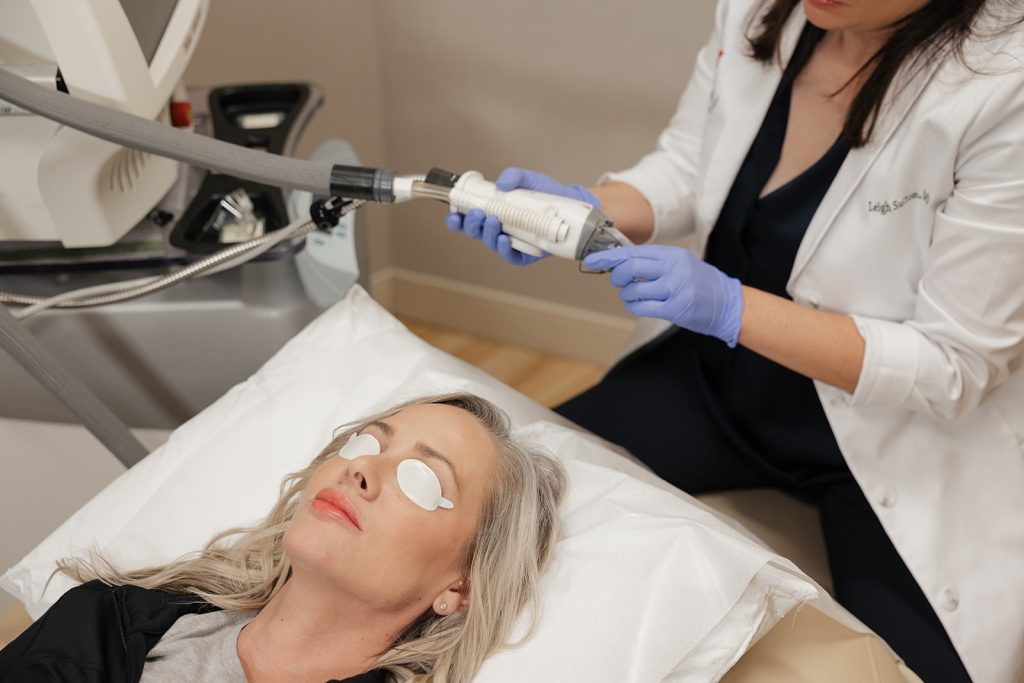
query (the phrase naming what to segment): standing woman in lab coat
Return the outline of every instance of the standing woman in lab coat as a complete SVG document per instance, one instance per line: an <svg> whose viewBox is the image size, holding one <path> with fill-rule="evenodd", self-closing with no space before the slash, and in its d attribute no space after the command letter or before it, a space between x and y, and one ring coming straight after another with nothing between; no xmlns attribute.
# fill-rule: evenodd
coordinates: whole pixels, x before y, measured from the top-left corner
<svg viewBox="0 0 1024 683"><path fill-rule="evenodd" d="M671 329L617 363L600 384L559 408L563 415L632 451L660 475L691 493L773 485L814 501L820 509L837 598L890 644L925 681L1009 681L1024 668L1024 41L1019 0L720 0L713 35L703 50L674 117L652 152L627 171L606 175L597 187L567 186L535 172L507 168L497 183L502 190L524 187L577 198L599 206L635 243L664 242L694 234L702 260L677 247L651 243L592 254L584 265L607 270L631 313L672 322ZM448 227L482 240L511 264L524 265L535 259L514 250L494 216L450 214Z"/></svg>

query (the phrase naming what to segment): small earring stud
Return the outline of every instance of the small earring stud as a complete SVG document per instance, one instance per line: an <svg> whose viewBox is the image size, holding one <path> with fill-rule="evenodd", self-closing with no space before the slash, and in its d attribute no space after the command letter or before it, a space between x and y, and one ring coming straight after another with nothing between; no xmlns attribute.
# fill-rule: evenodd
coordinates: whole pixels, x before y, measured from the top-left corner
<svg viewBox="0 0 1024 683"><path fill-rule="evenodd" d="M440 610L442 611L446 611L448 609L448 605L446 602L442 602L440 606Z"/></svg>

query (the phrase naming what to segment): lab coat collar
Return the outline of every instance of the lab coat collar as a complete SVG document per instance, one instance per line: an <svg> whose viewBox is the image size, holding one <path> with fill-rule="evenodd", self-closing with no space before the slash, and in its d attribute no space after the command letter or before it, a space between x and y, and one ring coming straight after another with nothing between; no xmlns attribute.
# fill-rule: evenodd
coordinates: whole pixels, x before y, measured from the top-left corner
<svg viewBox="0 0 1024 683"><path fill-rule="evenodd" d="M931 59L922 66L911 64L895 78L890 88L887 104L883 106L872 137L867 145L850 151L813 217L798 250L787 286L787 291L792 297L794 285L829 230L834 224L838 215L853 195L875 161L903 122L944 59L940 56Z"/></svg>
<svg viewBox="0 0 1024 683"><path fill-rule="evenodd" d="M727 75L718 75L717 82L730 82L729 93L720 93L719 97L735 96L743 100L729 107L729 118L724 121L720 139L728 142L717 146L708 162L704 194L706 213L712 224L721 211L727 195L756 135L759 130L788 63L792 56L806 21L804 11L801 4L795 9L785 25L780 39L779 60L766 64L755 61L745 55L738 59L720 59L719 69L736 71ZM746 26L758 26L760 19L757 13L765 10L768 6L763 3Z"/></svg>
<svg viewBox="0 0 1024 683"><path fill-rule="evenodd" d="M787 65L792 56L806 21L802 5L797 5L784 27L780 44L780 61L765 65L748 58L720 61L719 69L736 69L728 77L731 92L743 98L741 106L730 107L730 117L724 122L720 139L728 142L717 146L709 161L704 190L705 215L712 223L719 214L735 178L761 125ZM796 256L786 290L792 295L795 282L876 159L891 138L937 70L943 59L935 58L916 70L910 67L910 77L896 78L887 105L883 108L871 141L868 145L850 151L809 225ZM750 25L757 25L757 15Z"/></svg>

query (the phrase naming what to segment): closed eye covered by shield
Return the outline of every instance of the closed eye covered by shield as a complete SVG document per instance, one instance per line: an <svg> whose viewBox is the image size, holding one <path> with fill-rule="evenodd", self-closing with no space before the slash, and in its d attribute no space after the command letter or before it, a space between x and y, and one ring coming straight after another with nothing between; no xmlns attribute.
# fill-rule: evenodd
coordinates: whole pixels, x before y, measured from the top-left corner
<svg viewBox="0 0 1024 683"><path fill-rule="evenodd" d="M439 508L454 509L453 503L442 496L441 485L436 473L421 460L411 458L400 461L397 467L397 480L399 488L411 501L424 510L433 511ZM371 434L353 434L348 441L338 452L339 457L350 460L365 456L379 455L381 451L380 442Z"/></svg>

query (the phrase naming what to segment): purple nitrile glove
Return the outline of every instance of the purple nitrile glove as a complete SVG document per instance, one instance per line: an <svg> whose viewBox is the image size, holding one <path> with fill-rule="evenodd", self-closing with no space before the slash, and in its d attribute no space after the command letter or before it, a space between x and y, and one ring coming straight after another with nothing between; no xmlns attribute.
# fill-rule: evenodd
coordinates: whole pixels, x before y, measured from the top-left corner
<svg viewBox="0 0 1024 683"><path fill-rule="evenodd" d="M583 266L596 270L611 270L610 283L621 289L620 295L629 311L637 316L661 318L689 330L719 338L730 347L735 347L739 337L743 304L742 288L739 280L730 277L717 268L699 259L686 249L662 245L640 245L612 249L591 254L584 259Z"/></svg>
<svg viewBox="0 0 1024 683"><path fill-rule="evenodd" d="M462 232L474 239L479 239L491 250L497 252L502 259L508 263L519 266L531 264L542 258L524 253L512 247L510 237L502 232L500 220L494 216L485 216L480 209L472 209L464 215L457 213L450 213L446 218L446 226L454 232ZM600 201L584 187L577 185L567 186L543 174L510 166L500 174L496 182L497 189L505 192L521 188L576 199L600 208Z"/></svg>

